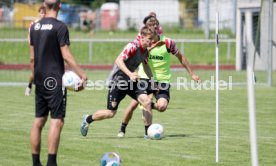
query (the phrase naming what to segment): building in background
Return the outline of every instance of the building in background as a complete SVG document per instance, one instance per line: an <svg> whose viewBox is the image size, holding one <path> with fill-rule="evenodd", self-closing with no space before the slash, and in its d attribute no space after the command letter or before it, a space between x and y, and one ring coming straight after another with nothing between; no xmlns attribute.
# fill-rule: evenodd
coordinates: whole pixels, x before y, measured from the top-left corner
<svg viewBox="0 0 276 166"><path fill-rule="evenodd" d="M120 3L120 17L119 28L124 30L133 28L137 29L143 24L142 22L144 18L145 17L151 12L155 12L160 23L160 24L165 25L165 24L169 26L172 25L179 25L179 1L177 0L153 0L155 1L149 0L138 0L140 1L132 0L121 0Z"/></svg>
<svg viewBox="0 0 276 166"><path fill-rule="evenodd" d="M276 3L272 3L272 7L269 3L270 0L264 0L261 7L261 0L244 0L242 1L238 1L237 6L237 28L236 39L236 70L241 70L246 68L247 60L247 56L253 55L255 51L256 52L254 64L254 70L269 70L271 62L271 68L276 71L276 48L273 44L271 49L271 42L275 44L276 38L275 30L276 22L275 24L276 12ZM270 6L272 9L272 17L269 16ZM252 53L248 54L248 50L252 50ZM247 43L251 41L253 43L250 45Z"/></svg>
<svg viewBox="0 0 276 166"><path fill-rule="evenodd" d="M220 29L231 29L234 33L235 31L235 22L236 12L235 14L236 8L236 4L237 0L199 0L198 7L198 21L202 28L206 28L206 24L210 24L208 28L213 29L215 29L216 21L216 17L215 17L217 9L219 11ZM217 1L217 6L216 4ZM208 23L206 22L209 21Z"/></svg>
<svg viewBox="0 0 276 166"><path fill-rule="evenodd" d="M100 11L101 29L106 30L112 30L112 31L116 30L118 25L119 19L119 5L116 3L108 2L110 3L105 3L101 6Z"/></svg>
<svg viewBox="0 0 276 166"><path fill-rule="evenodd" d="M14 3L13 8L13 12L12 10L13 16L13 20L12 18L13 24L14 26L18 28L28 28L31 22L39 18L38 10L41 4L37 4L19 3Z"/></svg>

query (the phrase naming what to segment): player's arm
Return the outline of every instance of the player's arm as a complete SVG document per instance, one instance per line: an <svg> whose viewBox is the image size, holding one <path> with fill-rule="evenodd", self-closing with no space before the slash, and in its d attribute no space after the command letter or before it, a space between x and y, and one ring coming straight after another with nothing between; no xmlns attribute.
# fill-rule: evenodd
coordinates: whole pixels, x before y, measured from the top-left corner
<svg viewBox="0 0 276 166"><path fill-rule="evenodd" d="M118 56L115 61L115 62L120 69L132 80L136 80L138 77L137 73L133 72L130 71L126 66L124 61L124 57L122 56Z"/></svg>
<svg viewBox="0 0 276 166"><path fill-rule="evenodd" d="M33 81L34 71L34 48L31 44L30 47L30 60L31 74L30 79L29 77L29 82L32 82Z"/></svg>
<svg viewBox="0 0 276 166"><path fill-rule="evenodd" d="M79 75L82 80L82 81L86 81L87 79L87 77L85 73L84 72L77 63L75 59L71 53L69 48L68 45L63 45L65 46L60 47L63 58L66 63Z"/></svg>
<svg viewBox="0 0 276 166"><path fill-rule="evenodd" d="M143 68L145 72L149 79L153 77L153 75L149 66L148 63L144 62L143 63Z"/></svg>
<svg viewBox="0 0 276 166"><path fill-rule="evenodd" d="M133 57L131 56L135 56L136 51L137 47L135 47L134 43L128 43L118 57L116 58L115 63L120 69L121 70L132 80L136 80L138 78L138 74L136 72L132 72L126 67L125 62L127 59Z"/></svg>
<svg viewBox="0 0 276 166"><path fill-rule="evenodd" d="M178 59L180 63L181 63L184 68L186 68L186 69L188 73L192 78L193 80L198 81L200 80L199 76L197 76L197 75L193 73L192 69L191 69L188 61L186 57L179 52L181 51L178 51L175 55Z"/></svg>
<svg viewBox="0 0 276 166"><path fill-rule="evenodd" d="M71 53L69 47L70 43L69 36L69 32L67 26L64 24L62 24L60 28L57 31L57 36L60 47L61 52L64 60L76 73L81 79L83 84L87 79L87 76L77 63L75 59Z"/></svg>
<svg viewBox="0 0 276 166"><path fill-rule="evenodd" d="M33 84L32 83L34 78L34 47L32 46L30 46L30 62L31 70L31 74L29 78L29 84ZM30 86L32 85L28 85Z"/></svg>
<svg viewBox="0 0 276 166"><path fill-rule="evenodd" d="M25 90L25 96L29 96L31 94L32 86L33 79L34 75L34 48L31 44L30 46L30 61L31 73L29 79L28 85Z"/></svg>
<svg viewBox="0 0 276 166"><path fill-rule="evenodd" d="M181 54L181 52L177 49L175 41L171 40L173 39L168 38L164 40L166 41L165 42L167 50L178 58L179 61L182 65L187 71L190 76L191 76L193 80L198 81L201 79L195 74L193 72L186 57L185 56Z"/></svg>
<svg viewBox="0 0 276 166"><path fill-rule="evenodd" d="M158 47L163 45L166 43L163 41L159 41L155 43L151 45L152 46L148 48L148 52L149 52L156 47Z"/></svg>

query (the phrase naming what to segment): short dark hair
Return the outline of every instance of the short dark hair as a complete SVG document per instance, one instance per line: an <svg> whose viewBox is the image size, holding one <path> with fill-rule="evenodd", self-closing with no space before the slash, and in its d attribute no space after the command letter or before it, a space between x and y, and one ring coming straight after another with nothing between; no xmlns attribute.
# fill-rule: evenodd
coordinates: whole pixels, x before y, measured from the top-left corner
<svg viewBox="0 0 276 166"><path fill-rule="evenodd" d="M58 10L60 7L60 2L61 4L60 0L44 0L44 3L47 9L52 10L58 11Z"/></svg>
<svg viewBox="0 0 276 166"><path fill-rule="evenodd" d="M146 17L145 17L143 21L143 22L145 25L147 21L152 18L156 18L154 16L150 15Z"/></svg>

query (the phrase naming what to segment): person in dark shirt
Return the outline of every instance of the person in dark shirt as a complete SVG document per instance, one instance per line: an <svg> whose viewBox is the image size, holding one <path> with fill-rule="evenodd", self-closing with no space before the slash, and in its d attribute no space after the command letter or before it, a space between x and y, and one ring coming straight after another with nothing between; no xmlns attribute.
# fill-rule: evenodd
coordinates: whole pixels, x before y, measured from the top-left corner
<svg viewBox="0 0 276 166"><path fill-rule="evenodd" d="M57 154L61 132L63 127L66 109L66 89L62 85L62 77L64 73L64 61L72 68L81 79L81 83L77 90L83 89L83 83L87 80L87 76L79 66L72 55L69 48L70 42L68 29L66 25L57 19L57 15L60 8L60 0L45 0L44 4L47 10L46 12L46 16L31 26L30 31L30 58L31 66L34 78L35 90L35 117L32 128L31 127L30 138L33 162L33 166L41 166L40 158L41 140L41 132L47 120L49 112L51 117L50 124L48 131L48 157L47 166L57 166Z"/></svg>

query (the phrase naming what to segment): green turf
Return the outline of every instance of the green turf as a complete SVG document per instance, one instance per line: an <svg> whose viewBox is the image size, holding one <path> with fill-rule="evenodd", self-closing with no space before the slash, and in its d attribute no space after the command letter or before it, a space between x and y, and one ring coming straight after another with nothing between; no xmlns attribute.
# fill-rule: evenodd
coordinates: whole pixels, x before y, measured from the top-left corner
<svg viewBox="0 0 276 166"><path fill-rule="evenodd" d="M123 165L139 166L144 165L148 166L173 165L179 166L188 165L200 165L204 166L223 165L227 166L238 165L250 165L250 150L247 99L247 91L245 87L233 87L233 90L225 90L220 92L220 164L215 164L215 91L209 90L177 90L172 86L171 93L171 100L167 112L163 113L154 112L154 122L162 124L165 129L165 133L166 137L161 141L147 140L143 139L144 129L141 117L141 110L136 110L133 118L128 127L126 138L119 140L116 136L118 132L124 109L130 101L129 96L121 104L116 116L112 119L102 121L93 123L89 130L88 136L84 138L80 134L79 129L82 115L88 113L93 113L96 109L105 109L107 90L98 91L96 90L90 91L86 90L80 93L68 92L68 100L67 111L64 128L62 134L58 158L59 165L73 166L98 165L101 157L105 152L113 151L118 153L121 157L123 161ZM0 87L1 91L0 96L0 118L0 143L0 165L3 166L31 165L31 160L29 140L29 134L34 115L34 93L29 97L24 97L24 87ZM259 159L260 165L276 165L275 152L276 154L276 105L275 101L276 87L275 72L274 75L274 86L271 88L257 86L255 91L256 95L257 132L258 138ZM41 160L45 166L47 153L47 136L48 122L43 132ZM109 72L98 71L96 72L89 72L89 77L94 80L106 78ZM27 71L15 72L20 74L22 79L28 75ZM6 77L0 72L1 81ZM173 75L182 75L178 72ZM210 77L206 74L205 78Z"/></svg>

